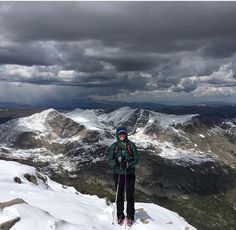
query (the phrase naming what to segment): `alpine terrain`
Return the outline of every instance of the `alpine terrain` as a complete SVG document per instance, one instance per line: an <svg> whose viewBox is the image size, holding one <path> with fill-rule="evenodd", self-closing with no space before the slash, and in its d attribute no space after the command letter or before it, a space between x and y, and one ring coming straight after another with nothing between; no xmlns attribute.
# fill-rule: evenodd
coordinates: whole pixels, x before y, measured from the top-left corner
<svg viewBox="0 0 236 230"><path fill-rule="evenodd" d="M230 229L235 229L236 225L236 198L235 194L236 188L235 172L236 160L236 117L227 118L223 117L195 114L197 113L178 115L161 113L145 109L137 109L129 107L123 107L111 111L100 109L76 109L72 111L58 111L54 109L47 109L29 116L12 119L0 125L0 159L5 160L11 160L33 166L41 173L47 175L58 182L76 189L70 189L71 200L76 199L81 203L85 196L88 200L93 198L88 196L75 194L77 190L83 193L94 194L102 198L107 196L113 201L115 192L111 170L108 164L108 147L116 141L115 130L117 126L124 126L128 128L130 140L134 142L138 148L140 159L137 169L136 177L136 201L157 203L179 213L191 224L199 229L220 229L227 223ZM49 220L63 223L58 219L67 220L68 229L75 229L74 224L80 223L51 213L46 213L46 207L35 205L22 196L10 191L9 195L3 196L1 202L20 197ZM155 223L162 215L157 206L145 204L137 204L136 208L141 210L137 217L146 212ZM111 209L103 204L105 200L100 200L96 197L92 203L105 215L98 217L105 223L108 219ZM12 208L14 213L25 213L25 203ZM173 228L159 228L163 229L184 229L187 225L182 225L178 228L178 224ZM46 194L49 190L44 185L39 186ZM54 196L62 197L66 194L63 190ZM146 226L138 229L158 229ZM83 229L92 229L92 224ZM91 201L85 200L85 207ZM63 229L60 223L56 229ZM90 215L99 215L96 211ZM155 213L154 217L149 213ZM173 219L169 221L174 224ZM111 226L106 229L113 229ZM153 211L156 207L158 211Z"/></svg>

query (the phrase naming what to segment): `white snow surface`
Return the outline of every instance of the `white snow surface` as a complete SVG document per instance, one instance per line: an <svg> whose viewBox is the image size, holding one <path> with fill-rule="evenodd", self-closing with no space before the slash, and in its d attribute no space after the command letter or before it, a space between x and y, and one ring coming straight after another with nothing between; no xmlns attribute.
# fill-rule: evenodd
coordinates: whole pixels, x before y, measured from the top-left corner
<svg viewBox="0 0 236 230"><path fill-rule="evenodd" d="M124 229L125 226L112 225L112 217L115 204L106 205L105 199L101 199L96 196L81 194L72 187L63 187L62 185L51 180L47 177L46 183L37 177L38 185L32 184L23 175L27 173L37 176L35 168L21 164L16 162L0 160L0 202L5 202L17 198L23 199L26 203L14 205L0 210L0 224L6 221L18 217L22 218L10 229L15 230L67 230L91 230L95 229L100 230L109 230ZM197 230L193 226L189 225L185 220L176 213L152 203L135 203L136 212L134 224L131 229L138 230L154 230L158 229L163 230ZM23 180L21 184L15 183L13 179L16 175ZM141 221L146 218L147 224Z"/></svg>
<svg viewBox="0 0 236 230"><path fill-rule="evenodd" d="M168 128L170 125L175 124L183 124L183 123L188 121L192 119L192 117L197 116L197 114L179 115L174 115L164 114L156 112L151 112L152 116L151 115L151 120L156 122L160 122L160 126L164 129Z"/></svg>
<svg viewBox="0 0 236 230"><path fill-rule="evenodd" d="M36 113L30 116L21 118L18 119L18 128L19 128L23 131L31 131L42 132L46 132L48 131L46 126L45 123L46 119L51 111L52 112L57 111L53 109L48 109L41 112L37 113Z"/></svg>
<svg viewBox="0 0 236 230"><path fill-rule="evenodd" d="M130 140L136 143L137 147L139 147L148 148L153 147L157 150L153 152L155 153L153 154L157 154L162 157L167 159L174 160L176 164L183 165L191 163L192 164L200 164L203 162L211 161L215 161L217 158L216 154L213 159L213 156L209 156L205 153L192 149L185 150L185 149L175 147L172 143L167 141L161 142L160 142L154 138L151 138L140 131L139 133L135 133L134 135L130 136ZM161 153L156 153L159 152Z"/></svg>
<svg viewBox="0 0 236 230"><path fill-rule="evenodd" d="M79 109L78 108L74 110L73 111L62 114L68 117L76 122L80 124L82 124L88 128L88 129L93 130L100 130L106 128L106 126L99 121L99 115L98 113L99 111L95 109L91 110L87 110Z"/></svg>
<svg viewBox="0 0 236 230"><path fill-rule="evenodd" d="M182 164L181 165L188 163L197 164L208 161L214 161L216 160L209 156L208 156L202 152L191 149L186 150L178 148L175 147L172 143L168 142L164 142L160 144L162 151L159 155L164 158L171 159L177 161L174 163L178 164Z"/></svg>
<svg viewBox="0 0 236 230"><path fill-rule="evenodd" d="M124 107L122 107L110 113L106 114L105 113L102 117L101 115L101 120L102 120L109 123L110 122L112 122L116 128L119 124L124 122L128 120L132 116L136 109L133 109L127 106Z"/></svg>

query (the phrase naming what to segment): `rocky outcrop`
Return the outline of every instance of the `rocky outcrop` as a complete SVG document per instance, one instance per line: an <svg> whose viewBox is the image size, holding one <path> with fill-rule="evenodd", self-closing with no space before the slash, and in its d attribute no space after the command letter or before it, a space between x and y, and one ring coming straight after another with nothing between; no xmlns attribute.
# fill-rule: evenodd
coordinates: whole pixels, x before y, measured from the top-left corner
<svg viewBox="0 0 236 230"><path fill-rule="evenodd" d="M3 230L10 230L15 224L16 223L19 221L20 221L20 217L16 217L16 218L11 219L2 223L0 223L0 229Z"/></svg>
<svg viewBox="0 0 236 230"><path fill-rule="evenodd" d="M3 230L10 230L15 224L16 223L19 221L20 221L20 217L17 217L10 219L6 221L0 223L0 229ZM0 204L0 209L3 209L7 207L14 206L12 205L27 203L24 200L17 198L10 201L4 202L2 202Z"/></svg>
<svg viewBox="0 0 236 230"><path fill-rule="evenodd" d="M17 198L15 199L14 199L10 201L4 202L0 202L0 209L5 209L3 208L9 207L13 205L18 204L27 203L22 199Z"/></svg>
<svg viewBox="0 0 236 230"><path fill-rule="evenodd" d="M23 183L22 182L20 178L18 177L14 177L14 181L19 184Z"/></svg>
<svg viewBox="0 0 236 230"><path fill-rule="evenodd" d="M28 174L24 174L24 177L30 182L36 185L38 185L37 179L36 176L32 175L31 175L27 173Z"/></svg>

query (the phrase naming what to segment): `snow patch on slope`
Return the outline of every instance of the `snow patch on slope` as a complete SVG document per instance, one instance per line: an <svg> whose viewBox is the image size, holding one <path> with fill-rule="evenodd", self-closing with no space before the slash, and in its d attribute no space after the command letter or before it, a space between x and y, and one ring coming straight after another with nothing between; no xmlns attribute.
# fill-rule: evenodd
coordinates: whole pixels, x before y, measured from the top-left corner
<svg viewBox="0 0 236 230"><path fill-rule="evenodd" d="M94 229L101 230L113 230L117 229L118 225L112 225L112 216L115 204L107 205L105 199L101 199L96 196L84 195L78 192L72 187L65 187L47 178L46 184L37 177L38 185L33 184L25 179L23 175L27 173L37 176L35 168L14 162L0 160L0 188L0 202L8 201L16 198L20 198L27 202L27 204L17 204L3 209L0 214L0 224L13 217L19 217L22 219L14 225L14 230L49 230L53 229L58 230L76 230L81 229L90 230ZM197 230L190 225L181 217L176 213L154 204L136 203L135 223L132 229L137 230L143 229L148 230L154 230L158 229L167 230L185 230L186 228L190 230ZM23 183L19 184L12 179L16 176L20 177ZM141 222L144 218L147 223Z"/></svg>
<svg viewBox="0 0 236 230"><path fill-rule="evenodd" d="M89 129L92 130L100 130L106 128L106 126L101 123L98 119L99 115L99 110L86 110L78 109L78 108L70 112L64 113L62 114L76 122L85 126Z"/></svg>
<svg viewBox="0 0 236 230"><path fill-rule="evenodd" d="M17 230L24 230L37 229L44 230L51 229L64 230L62 229L73 230L78 229L78 226L74 224L69 223L58 218L54 217L47 212L39 208L29 205L25 204L21 204L19 205L15 205L11 207L4 209L3 214L8 215L14 215L15 213L15 217L20 217L21 219L19 222L14 225L14 229Z"/></svg>
<svg viewBox="0 0 236 230"><path fill-rule="evenodd" d="M46 127L45 122L47 118L51 112L55 112L58 113L56 110L52 109L47 109L49 110L45 110L39 113L37 113L27 117L21 118L18 119L18 127L21 131L25 131L42 132L48 132L48 128Z"/></svg>
<svg viewBox="0 0 236 230"><path fill-rule="evenodd" d="M105 114L102 116L103 120L109 123L110 122L112 122L113 123L115 127L120 123L122 123L128 120L132 115L135 111L137 109L133 109L127 106L123 107L122 107L110 113L106 114Z"/></svg>
<svg viewBox="0 0 236 230"><path fill-rule="evenodd" d="M101 112L101 110L91 109L93 110L88 110L76 109L70 112L63 114L76 122L84 125L88 128L92 130L113 129L117 127L120 124L124 123L130 119L132 119L132 117L137 110L138 109L133 109L127 106L115 110L115 111L108 113ZM147 110L141 109L140 117L141 119L144 111L148 111L149 115L149 119L146 125L149 125L153 123L157 123L161 128L165 129L172 125L177 124L181 124L192 119L192 117L197 116L197 114L181 115L172 115L164 114Z"/></svg>
<svg viewBox="0 0 236 230"><path fill-rule="evenodd" d="M194 117L198 115L197 114L179 115L174 115L164 114L156 112L154 112L150 111L151 117L151 122L155 122L159 123L160 126L164 129L168 128L169 126L178 124L182 124L190 120Z"/></svg>
<svg viewBox="0 0 236 230"><path fill-rule="evenodd" d="M137 147L144 148L150 148L150 150L153 146L157 151L153 153L157 154L162 157L167 159L174 160L176 165L177 164L181 164L180 165L192 163L193 164L200 164L203 162L211 161L215 161L215 159L209 156L202 152L191 149L186 150L179 148L175 147L171 142L163 141L165 142L160 142L156 139L152 139L148 136L142 133L136 133L130 137L130 140L137 144Z"/></svg>
<svg viewBox="0 0 236 230"><path fill-rule="evenodd" d="M123 107L121 108L109 113L102 113L101 110L93 109L90 110L76 109L70 112L66 113L64 113L64 115L78 123L82 124L91 130L99 130L101 131L109 129L111 131L120 123L127 121L132 115L135 110L136 109L132 109L129 107Z"/></svg>
<svg viewBox="0 0 236 230"><path fill-rule="evenodd" d="M167 159L175 160L176 162L176 164L183 164L186 162L188 163L199 164L203 162L215 161L213 158L208 156L202 152L191 149L186 150L178 148L175 147L172 143L168 142L162 142L164 143L160 143L161 153L158 155L160 156Z"/></svg>

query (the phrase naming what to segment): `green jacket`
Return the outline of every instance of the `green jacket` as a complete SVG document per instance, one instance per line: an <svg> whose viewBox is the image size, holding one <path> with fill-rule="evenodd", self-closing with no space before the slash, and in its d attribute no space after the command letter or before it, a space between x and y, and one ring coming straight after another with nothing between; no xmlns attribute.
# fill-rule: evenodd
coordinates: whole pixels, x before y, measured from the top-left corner
<svg viewBox="0 0 236 230"><path fill-rule="evenodd" d="M109 155L109 163L110 165L113 169L114 173L120 174L118 173L120 173L124 175L125 173L130 174L135 174L135 167L138 162L139 158L137 149L134 143L130 141L126 138L124 141L120 141L118 138L117 141L110 146L108 151ZM117 164L117 158L124 156L129 164L129 168L127 169L120 169L119 164ZM133 155L133 157L131 157L127 148L127 145L128 141ZM118 150L116 154L115 155L115 150L118 143Z"/></svg>

